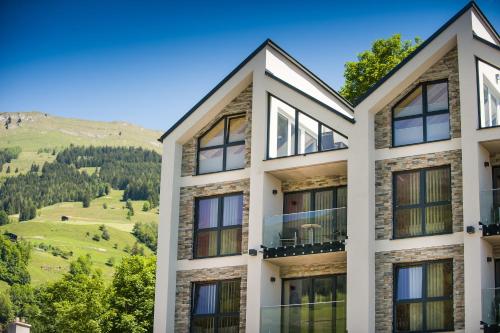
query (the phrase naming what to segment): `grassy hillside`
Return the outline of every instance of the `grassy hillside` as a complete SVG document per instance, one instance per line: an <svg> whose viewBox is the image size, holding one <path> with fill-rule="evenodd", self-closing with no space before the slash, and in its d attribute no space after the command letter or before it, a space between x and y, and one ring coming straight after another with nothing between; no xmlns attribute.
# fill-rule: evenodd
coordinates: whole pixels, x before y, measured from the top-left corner
<svg viewBox="0 0 500 333"><path fill-rule="evenodd" d="M105 279L111 279L114 269L105 263L112 257L117 265L121 258L128 255L124 250L126 246L132 247L136 241L135 237L130 233L135 222L143 222L158 221L157 208L146 212L142 212L143 201L134 201L133 205L135 213L129 221L126 217L128 212L124 207L124 203L120 201L123 191L114 190L107 196L92 201L89 208L83 208L80 202L67 202L45 207L39 210L37 218L31 221L19 223L15 223L0 227L0 232L9 231L28 241L34 245L29 267L33 286L58 278L68 270L70 260L86 254L90 254L96 266L102 270ZM53 255L50 251L44 251L37 246L41 243L61 249L63 251L73 251L73 255L68 259ZM92 240L93 236L103 234L99 229L100 224L105 224L111 237L109 241L102 239L98 241ZM69 216L69 221L61 222L61 216ZM146 255L152 252L144 247ZM106 203L107 209L103 208Z"/></svg>
<svg viewBox="0 0 500 333"><path fill-rule="evenodd" d="M56 157L51 154L54 150L58 151L71 144L87 146L91 145L100 146L133 146L156 150L160 153L161 147L157 140L162 132L147 129L124 122L101 122L59 117L37 112L22 112L18 113L0 113L0 148L19 146L23 150L19 157L11 163L11 174L6 174L7 164L0 173L0 177L13 176L16 168L23 173L29 170L32 163L41 164L46 161L51 161Z"/></svg>

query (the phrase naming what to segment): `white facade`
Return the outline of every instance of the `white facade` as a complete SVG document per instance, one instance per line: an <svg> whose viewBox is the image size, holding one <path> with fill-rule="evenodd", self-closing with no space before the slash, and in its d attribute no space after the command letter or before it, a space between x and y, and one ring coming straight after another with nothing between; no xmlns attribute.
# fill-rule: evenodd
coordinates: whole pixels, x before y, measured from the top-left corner
<svg viewBox="0 0 500 333"><path fill-rule="evenodd" d="M262 332L263 308L282 305L284 272L298 266L308 267L344 263L346 284L346 329L350 332L381 332L387 330L376 314L381 307L376 288L379 269L376 265L376 257L418 249L426 250L449 246L463 246L463 279L454 283L454 331L481 332L488 306L485 302L489 288L495 288L494 262L496 245L500 245L500 236L482 234L488 230L497 231L493 223L482 230L479 222L484 222L482 207L492 207L492 167L496 154L500 152L500 127L481 128L480 100L484 100L482 85L485 76L493 84L500 82L500 39L475 5L470 3L421 48L356 106L352 106L325 84L273 43L267 41L185 117L163 136L163 148L157 278L155 306L155 332L189 331L191 309L180 305L179 276L197 270L209 271L245 267L245 323L246 332ZM415 157L426 154L438 154L450 151L461 151L461 162L463 215L461 229L437 235L395 239L377 236L377 180L376 166L378 162ZM265 219L284 213L284 184L324 177L345 177L347 185L347 238L339 251L320 253L291 255L282 248L275 258L265 258ZM438 141L405 146L376 148L376 115L416 81L437 62L456 47L458 56L460 136ZM248 243L240 255L211 257L201 259L185 258L179 253L185 234L180 235L179 228L185 207L181 193L184 188L202 188L211 184L237 182L248 180L249 201L248 208L248 230L243 231ZM208 174L183 174L183 147L213 120L251 83L251 101L250 162L242 169ZM268 158L268 139L277 141L277 134L268 134L269 118L268 113L270 96L274 96L326 126L347 137L348 149L337 149L272 159ZM484 76L478 74L483 62L489 64ZM394 330L395 313L386 313ZM192 304L193 290L187 292L190 299L183 303ZM392 304L395 291L391 288L388 302ZM257 255L250 255L247 250L257 250ZM476 67L478 57L482 62ZM466 232L468 226L475 228Z"/></svg>

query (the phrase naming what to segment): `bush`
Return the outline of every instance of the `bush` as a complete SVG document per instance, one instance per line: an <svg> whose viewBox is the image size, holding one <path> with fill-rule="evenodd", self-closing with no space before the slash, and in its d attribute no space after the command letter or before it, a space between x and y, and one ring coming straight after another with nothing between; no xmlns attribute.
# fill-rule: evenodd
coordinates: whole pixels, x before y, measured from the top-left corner
<svg viewBox="0 0 500 333"><path fill-rule="evenodd" d="M148 201L144 202L142 209L145 213L146 212L150 210L150 205Z"/></svg>
<svg viewBox="0 0 500 333"><path fill-rule="evenodd" d="M96 234L94 234L92 238L92 240L96 241L100 241L100 236Z"/></svg>
<svg viewBox="0 0 500 333"><path fill-rule="evenodd" d="M103 203L103 209L107 209L108 207L106 203Z"/></svg>
<svg viewBox="0 0 500 333"><path fill-rule="evenodd" d="M110 267L113 267L115 263L115 259L113 258L109 258L106 262L105 264Z"/></svg>
<svg viewBox="0 0 500 333"><path fill-rule="evenodd" d="M156 252L157 246L157 223L153 222L147 223L138 222L134 225L132 233L140 242L144 244L153 251Z"/></svg>
<svg viewBox="0 0 500 333"><path fill-rule="evenodd" d="M90 196L86 195L85 195L82 200L83 209L84 208L88 208L90 205Z"/></svg>
<svg viewBox="0 0 500 333"><path fill-rule="evenodd" d="M0 226L6 225L10 223L10 220L8 215L5 211L1 210L0 211Z"/></svg>

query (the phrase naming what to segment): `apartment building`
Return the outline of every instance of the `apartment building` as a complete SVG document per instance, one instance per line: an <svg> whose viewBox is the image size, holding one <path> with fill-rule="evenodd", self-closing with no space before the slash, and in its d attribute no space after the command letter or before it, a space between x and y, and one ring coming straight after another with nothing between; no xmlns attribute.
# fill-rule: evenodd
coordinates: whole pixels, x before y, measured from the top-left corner
<svg viewBox="0 0 500 333"><path fill-rule="evenodd" d="M353 105L271 40L265 41L161 137L163 153L155 315L155 332L252 332L273 333L312 332L498 332L500 312L500 246L500 160L500 37L475 3L468 4Z"/></svg>

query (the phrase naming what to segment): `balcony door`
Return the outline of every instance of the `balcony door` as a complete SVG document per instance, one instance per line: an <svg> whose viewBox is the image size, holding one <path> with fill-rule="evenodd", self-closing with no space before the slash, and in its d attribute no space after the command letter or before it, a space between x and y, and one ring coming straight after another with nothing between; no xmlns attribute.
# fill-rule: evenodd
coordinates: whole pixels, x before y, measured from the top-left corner
<svg viewBox="0 0 500 333"><path fill-rule="evenodd" d="M296 237L298 244L315 243L321 243L338 240L344 238L346 232L345 227L346 213L346 209L334 209L339 208L346 207L347 203L347 186L317 189L295 192L284 193L284 204L283 211L285 215L284 219L283 234L292 239Z"/></svg>
<svg viewBox="0 0 500 333"><path fill-rule="evenodd" d="M281 333L310 333L345 332L346 328L345 308L346 290L346 275L336 275L332 276L323 276L292 279L287 279L283 281L283 291L282 298L283 302L282 325Z"/></svg>

